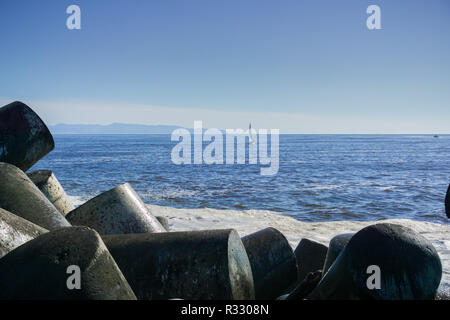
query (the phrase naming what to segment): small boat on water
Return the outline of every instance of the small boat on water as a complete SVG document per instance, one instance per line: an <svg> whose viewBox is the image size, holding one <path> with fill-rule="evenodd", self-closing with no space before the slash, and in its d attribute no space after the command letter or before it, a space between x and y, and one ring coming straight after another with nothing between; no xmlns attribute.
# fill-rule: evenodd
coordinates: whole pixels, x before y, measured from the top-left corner
<svg viewBox="0 0 450 320"><path fill-rule="evenodd" d="M439 136L438 135L434 135L434 138L439 138Z"/></svg>
<svg viewBox="0 0 450 320"><path fill-rule="evenodd" d="M254 144L255 142L252 136L252 132L251 123L249 123L249 130L248 128L249 136L249 142L250 144Z"/></svg>

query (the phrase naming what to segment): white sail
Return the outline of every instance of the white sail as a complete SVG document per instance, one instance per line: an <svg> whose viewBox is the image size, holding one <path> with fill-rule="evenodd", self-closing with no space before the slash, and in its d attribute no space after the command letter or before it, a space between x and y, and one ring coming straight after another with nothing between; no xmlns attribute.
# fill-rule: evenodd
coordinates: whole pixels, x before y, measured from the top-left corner
<svg viewBox="0 0 450 320"><path fill-rule="evenodd" d="M249 130L248 128L249 134L248 133L249 139L249 143L252 144L254 143L254 141L252 137L252 132L251 123L249 123Z"/></svg>

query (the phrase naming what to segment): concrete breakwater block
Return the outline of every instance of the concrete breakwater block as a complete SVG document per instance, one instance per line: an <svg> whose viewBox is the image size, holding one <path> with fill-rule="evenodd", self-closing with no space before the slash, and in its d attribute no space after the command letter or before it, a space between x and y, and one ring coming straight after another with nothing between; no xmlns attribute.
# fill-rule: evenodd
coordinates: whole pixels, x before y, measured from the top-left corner
<svg viewBox="0 0 450 320"><path fill-rule="evenodd" d="M295 256L292 249L287 240L282 233L273 228L267 228L242 238L243 243L251 265L255 289L255 297L257 300L270 299L275 299L283 293L297 281L297 265Z"/></svg>
<svg viewBox="0 0 450 320"><path fill-rule="evenodd" d="M331 239L329 245L323 267L323 275L327 272L338 256L343 250L353 236L355 234L351 233L346 233L348 234L341 234L336 236Z"/></svg>
<svg viewBox="0 0 450 320"><path fill-rule="evenodd" d="M410 300L415 299L421 300L434 299L442 276L442 267L440 259L432 243L419 234L408 228L399 225L384 223L379 223L362 229L352 237L344 249L307 299L337 300L344 299Z"/></svg>
<svg viewBox="0 0 450 320"><path fill-rule="evenodd" d="M306 276L291 293L283 296L278 299L280 300L302 300L306 298L314 289L320 281L322 276L322 270L318 270L314 272L309 272Z"/></svg>
<svg viewBox="0 0 450 320"><path fill-rule="evenodd" d="M66 217L73 225L81 225L90 227L94 229L102 235L111 234L166 232L164 228L156 218L149 211L141 199L129 184L125 183L115 188L105 192L90 200L69 213Z"/></svg>
<svg viewBox="0 0 450 320"><path fill-rule="evenodd" d="M0 207L16 215L21 217L49 230L61 227L70 226L70 224L28 177L23 171L13 165L6 163L0 163Z"/></svg>
<svg viewBox="0 0 450 320"><path fill-rule="evenodd" d="M30 179L58 210L64 215L75 209L73 205L67 196L63 188L51 170L38 170L27 174Z"/></svg>
<svg viewBox="0 0 450 320"><path fill-rule="evenodd" d="M16 101L0 108L0 162L5 162L10 163L25 171L29 169L38 161L54 149L54 141L50 132L45 124L33 110L23 103Z"/></svg>
<svg viewBox="0 0 450 320"><path fill-rule="evenodd" d="M170 232L170 229L167 217L161 216L156 216L156 218L164 228L167 232Z"/></svg>
<svg viewBox="0 0 450 320"><path fill-rule="evenodd" d="M170 299L174 298L189 299L206 299L225 300L254 299L254 289L251 268L245 249L238 234L235 230L209 230L201 231L115 235L109 235L101 237L139 299Z"/></svg>
<svg viewBox="0 0 450 320"><path fill-rule="evenodd" d="M62 228L44 234L28 242L12 251L0 259L0 299L6 300L14 299L33 300L37 299L56 300L79 299L106 300L130 300L136 298L132 290L105 246L100 237L94 230L86 227L71 227L69 228Z"/></svg>
<svg viewBox="0 0 450 320"><path fill-rule="evenodd" d="M37 237L38 236L47 232L47 230L36 225L31 222L0 208L0 258L7 254L9 252L23 244Z"/></svg>
<svg viewBox="0 0 450 320"><path fill-rule="evenodd" d="M308 273L317 271L322 269L324 265L328 249L328 247L324 245L314 241L307 239L303 238L299 243L294 252L297 261L298 271L298 281L303 281Z"/></svg>

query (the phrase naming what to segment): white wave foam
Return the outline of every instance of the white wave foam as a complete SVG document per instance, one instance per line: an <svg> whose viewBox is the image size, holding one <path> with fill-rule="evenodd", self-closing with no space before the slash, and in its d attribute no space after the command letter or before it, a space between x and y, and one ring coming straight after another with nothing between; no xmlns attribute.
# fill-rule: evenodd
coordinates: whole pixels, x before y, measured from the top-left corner
<svg viewBox="0 0 450 320"><path fill-rule="evenodd" d="M326 185L318 184L314 184L309 187L305 188L302 189L305 190L331 190L339 188L345 187L345 185Z"/></svg>
<svg viewBox="0 0 450 320"><path fill-rule="evenodd" d="M385 187L379 187L379 190L384 191L392 191L396 188L398 187L396 186L389 186Z"/></svg>
<svg viewBox="0 0 450 320"><path fill-rule="evenodd" d="M75 207L77 207L83 204L88 200L91 198L89 197L83 196L79 196L67 195L68 198Z"/></svg>
<svg viewBox="0 0 450 320"><path fill-rule="evenodd" d="M197 193L198 195L198 191L186 190L181 189L179 190L164 190L160 192L141 192L139 193L142 198L152 199L173 199L187 197L194 197Z"/></svg>

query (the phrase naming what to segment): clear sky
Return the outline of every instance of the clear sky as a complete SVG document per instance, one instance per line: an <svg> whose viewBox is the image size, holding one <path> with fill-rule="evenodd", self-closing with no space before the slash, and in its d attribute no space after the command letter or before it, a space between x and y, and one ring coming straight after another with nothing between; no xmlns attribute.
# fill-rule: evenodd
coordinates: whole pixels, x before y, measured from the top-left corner
<svg viewBox="0 0 450 320"><path fill-rule="evenodd" d="M0 103L19 100L29 103L49 124L64 123L92 123L105 124L116 122L193 126L193 120L203 120L206 127L230 128L245 127L251 122L254 128L280 128L282 133L450 133L450 1L445 0L205 0L124 0L48 1L0 0ZM81 30L68 30L66 26L66 7L75 3L81 7ZM367 30L367 7L373 3L381 7L381 30Z"/></svg>

